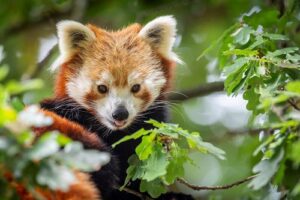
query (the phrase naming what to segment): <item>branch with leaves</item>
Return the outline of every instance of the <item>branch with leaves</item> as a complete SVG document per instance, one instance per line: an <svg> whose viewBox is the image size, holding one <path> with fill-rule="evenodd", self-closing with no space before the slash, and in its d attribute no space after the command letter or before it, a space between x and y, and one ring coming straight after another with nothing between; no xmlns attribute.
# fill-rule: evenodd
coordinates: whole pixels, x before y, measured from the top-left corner
<svg viewBox="0 0 300 200"><path fill-rule="evenodd" d="M256 129L261 129L260 134L261 145L255 150L254 155L262 154L262 160L253 168L253 172L259 174L253 177L249 185L256 190L261 189L270 183L276 184L284 188L288 187L292 191L290 195L294 197L300 197L299 183L295 182L289 185L285 184L285 174L290 162L299 169L299 160L295 155L299 155L300 139L299 105L300 97L300 56L299 47L295 46L295 42L290 39L286 27L289 20L295 22L295 16L300 10L300 5L295 1L291 1L280 7L286 10L279 13L276 9L269 9L248 13L242 16L237 24L231 27L221 36L220 43L213 43L214 47L209 47L205 53L219 45L218 59L220 67L226 77L224 84L227 94L233 96L242 93L244 98L247 102L247 109L252 111L251 126Z"/></svg>
<svg viewBox="0 0 300 200"><path fill-rule="evenodd" d="M124 137L113 145L113 148L120 144L129 140L134 140L141 139L141 143L136 147L135 152L137 154L132 155L128 160L129 166L127 170L127 176L124 184L120 189L122 190L131 180L134 181L138 179L141 181L140 186L140 192L147 192L152 198L156 198L162 194L167 192L166 186L173 184L176 180L184 178L184 163L193 161L188 157L189 150L193 149L203 153L208 153L213 155L220 159L224 159L225 152L210 143L203 141L198 132L189 132L179 127L178 125L174 124L161 123L154 120L149 120L147 123L153 124L154 128L148 130L142 129L133 134Z"/></svg>

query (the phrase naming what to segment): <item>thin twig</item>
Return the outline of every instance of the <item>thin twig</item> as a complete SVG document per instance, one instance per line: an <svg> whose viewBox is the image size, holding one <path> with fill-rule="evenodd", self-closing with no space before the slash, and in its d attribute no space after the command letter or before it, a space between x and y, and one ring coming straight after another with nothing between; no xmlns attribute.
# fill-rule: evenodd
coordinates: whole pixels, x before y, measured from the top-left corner
<svg viewBox="0 0 300 200"><path fill-rule="evenodd" d="M288 100L288 103L295 109L299 111L300 111L300 109L297 104L292 101L293 100Z"/></svg>
<svg viewBox="0 0 300 200"><path fill-rule="evenodd" d="M50 61L56 53L58 50L58 46L57 44L55 45L50 49L45 57L39 62L38 62L36 67L34 71L25 79L29 79L37 77L44 68Z"/></svg>
<svg viewBox="0 0 300 200"><path fill-rule="evenodd" d="M213 83L209 83L203 84L195 88L187 90L182 91L175 94L170 95L168 98L170 101L174 101L176 102L180 101L184 101L192 98L199 97L203 96L208 95L215 92L219 92L224 90L224 82L211 82Z"/></svg>
<svg viewBox="0 0 300 200"><path fill-rule="evenodd" d="M177 179L179 182L194 190L222 190L231 188L239 185L251 180L257 176L257 174L255 175L253 175L241 180L235 182L227 185L219 186L202 186L194 185L189 183L185 180L180 178L181 179Z"/></svg>
<svg viewBox="0 0 300 200"><path fill-rule="evenodd" d="M123 188L124 191L128 193L132 194L140 198L141 199L145 200L147 198L142 194L140 193L125 187L126 188Z"/></svg>
<svg viewBox="0 0 300 200"><path fill-rule="evenodd" d="M144 195L141 193L126 187L123 187L122 190L128 193L136 196L143 200L151 200L153 199L149 197L145 195ZM115 189L119 190L120 186L116 186Z"/></svg>
<svg viewBox="0 0 300 200"><path fill-rule="evenodd" d="M88 3L87 0L74 0L71 7L73 8L67 13L69 13L69 17L67 18L78 21L82 21L82 19L83 17ZM58 45L54 45L48 52L46 56L38 63L34 71L27 77L25 78L33 78L38 76L39 74L48 63L56 52L57 52L58 48Z"/></svg>
<svg viewBox="0 0 300 200"><path fill-rule="evenodd" d="M25 21L18 24L12 26L3 32L0 36L0 40L4 39L8 37L11 37L19 33L29 29L37 27L43 25L49 21L50 20L54 20L56 21L62 18L65 18L69 16L70 14L70 10L58 11L46 12L41 16L37 17L33 20L29 21Z"/></svg>

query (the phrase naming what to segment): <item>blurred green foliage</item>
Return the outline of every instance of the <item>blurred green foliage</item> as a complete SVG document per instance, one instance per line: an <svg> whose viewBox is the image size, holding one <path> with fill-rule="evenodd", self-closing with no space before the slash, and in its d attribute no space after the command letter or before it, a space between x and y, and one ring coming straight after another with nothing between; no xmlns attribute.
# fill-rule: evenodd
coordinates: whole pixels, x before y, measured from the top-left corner
<svg viewBox="0 0 300 200"><path fill-rule="evenodd" d="M38 79L32 80L28 80L24 83L18 81L10 80L7 82L2 82L9 70L6 65L0 68L0 100L0 199L21 199L16 189L16 183L21 184L23 188L36 199L43 199L40 194L36 191L36 187L64 191L68 190L69 186L77 180L73 170L79 170L88 172L98 170L100 166L108 162L109 156L94 150L85 150L80 142L73 142L68 138L56 132L45 133L37 139L32 131L30 127L43 127L51 125L52 119L43 115L37 106L31 106L25 109L23 103L14 95L20 95L26 91L36 89L42 87L42 81Z"/></svg>

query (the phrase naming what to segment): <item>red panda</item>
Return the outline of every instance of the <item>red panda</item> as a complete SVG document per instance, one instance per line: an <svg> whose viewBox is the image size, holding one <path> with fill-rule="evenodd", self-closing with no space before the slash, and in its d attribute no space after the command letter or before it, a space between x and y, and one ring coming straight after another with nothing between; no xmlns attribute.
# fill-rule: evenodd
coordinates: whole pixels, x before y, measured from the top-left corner
<svg viewBox="0 0 300 200"><path fill-rule="evenodd" d="M73 21L62 21L57 24L60 55L53 65L52 69L57 71L55 87L55 97L41 102L42 111L55 119L53 125L45 129L57 130L76 140L82 141L86 148L94 148L111 153L112 157L110 162L98 171L91 173L90 177L97 189L102 199L124 200L128 199L133 200L137 197L125 192L121 192L116 188L124 182L128 165L127 160L133 153L139 141L127 142L118 146L114 150L110 149L110 145L126 135L134 132L142 128L152 128L143 121L151 118L160 121L167 121L168 110L165 104L166 94L171 85L175 63L180 61L172 49L175 41L176 31L176 20L171 16L163 16L155 19L144 26L134 24L117 31L108 31L90 24L86 25ZM127 187L138 191L138 182L133 182ZM161 196L161 199L174 199L172 195ZM45 130L38 131L41 135Z"/></svg>

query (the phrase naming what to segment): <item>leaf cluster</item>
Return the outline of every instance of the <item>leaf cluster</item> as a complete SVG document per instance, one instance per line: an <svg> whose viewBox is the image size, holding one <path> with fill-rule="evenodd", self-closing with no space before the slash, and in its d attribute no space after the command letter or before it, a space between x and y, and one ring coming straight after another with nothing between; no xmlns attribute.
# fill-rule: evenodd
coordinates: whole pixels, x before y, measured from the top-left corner
<svg viewBox="0 0 300 200"><path fill-rule="evenodd" d="M299 148L300 126L299 110L300 104L300 58L299 45L291 39L293 31L289 28L300 24L299 20L296 16L300 9L300 5L295 1L288 1L285 12L280 18L277 9L255 9L241 16L236 24L231 27L221 35L219 52L217 56L220 68L225 77L225 89L228 95L234 96L242 93L243 97L247 102L247 109L253 112L250 121L250 126L260 131L261 144L254 153L255 156L262 152L261 161L253 168L253 172L259 173L257 177L251 181L250 186L255 189L260 189L270 183L279 185L284 183L285 174L288 160L298 165L293 165L299 170L299 160L295 155L300 153ZM299 195L299 185L293 184L289 184L290 190L294 189L292 195Z"/></svg>
<svg viewBox="0 0 300 200"><path fill-rule="evenodd" d="M129 165L125 182L121 189L127 185L130 181L141 180L140 187L140 192L148 192L151 197L155 198L166 192L166 186L173 184L178 178L183 178L184 174L184 163L193 161L188 157L189 150L195 150L204 153L208 153L213 155L220 159L224 159L225 152L210 143L203 141L198 132L189 132L183 129L176 124L165 123L161 123L152 119L146 122L154 126L154 128L148 130L142 129L130 135L126 136L111 146L114 147L121 143L131 140L141 139L140 143L135 150L135 154L130 157L128 161Z"/></svg>

